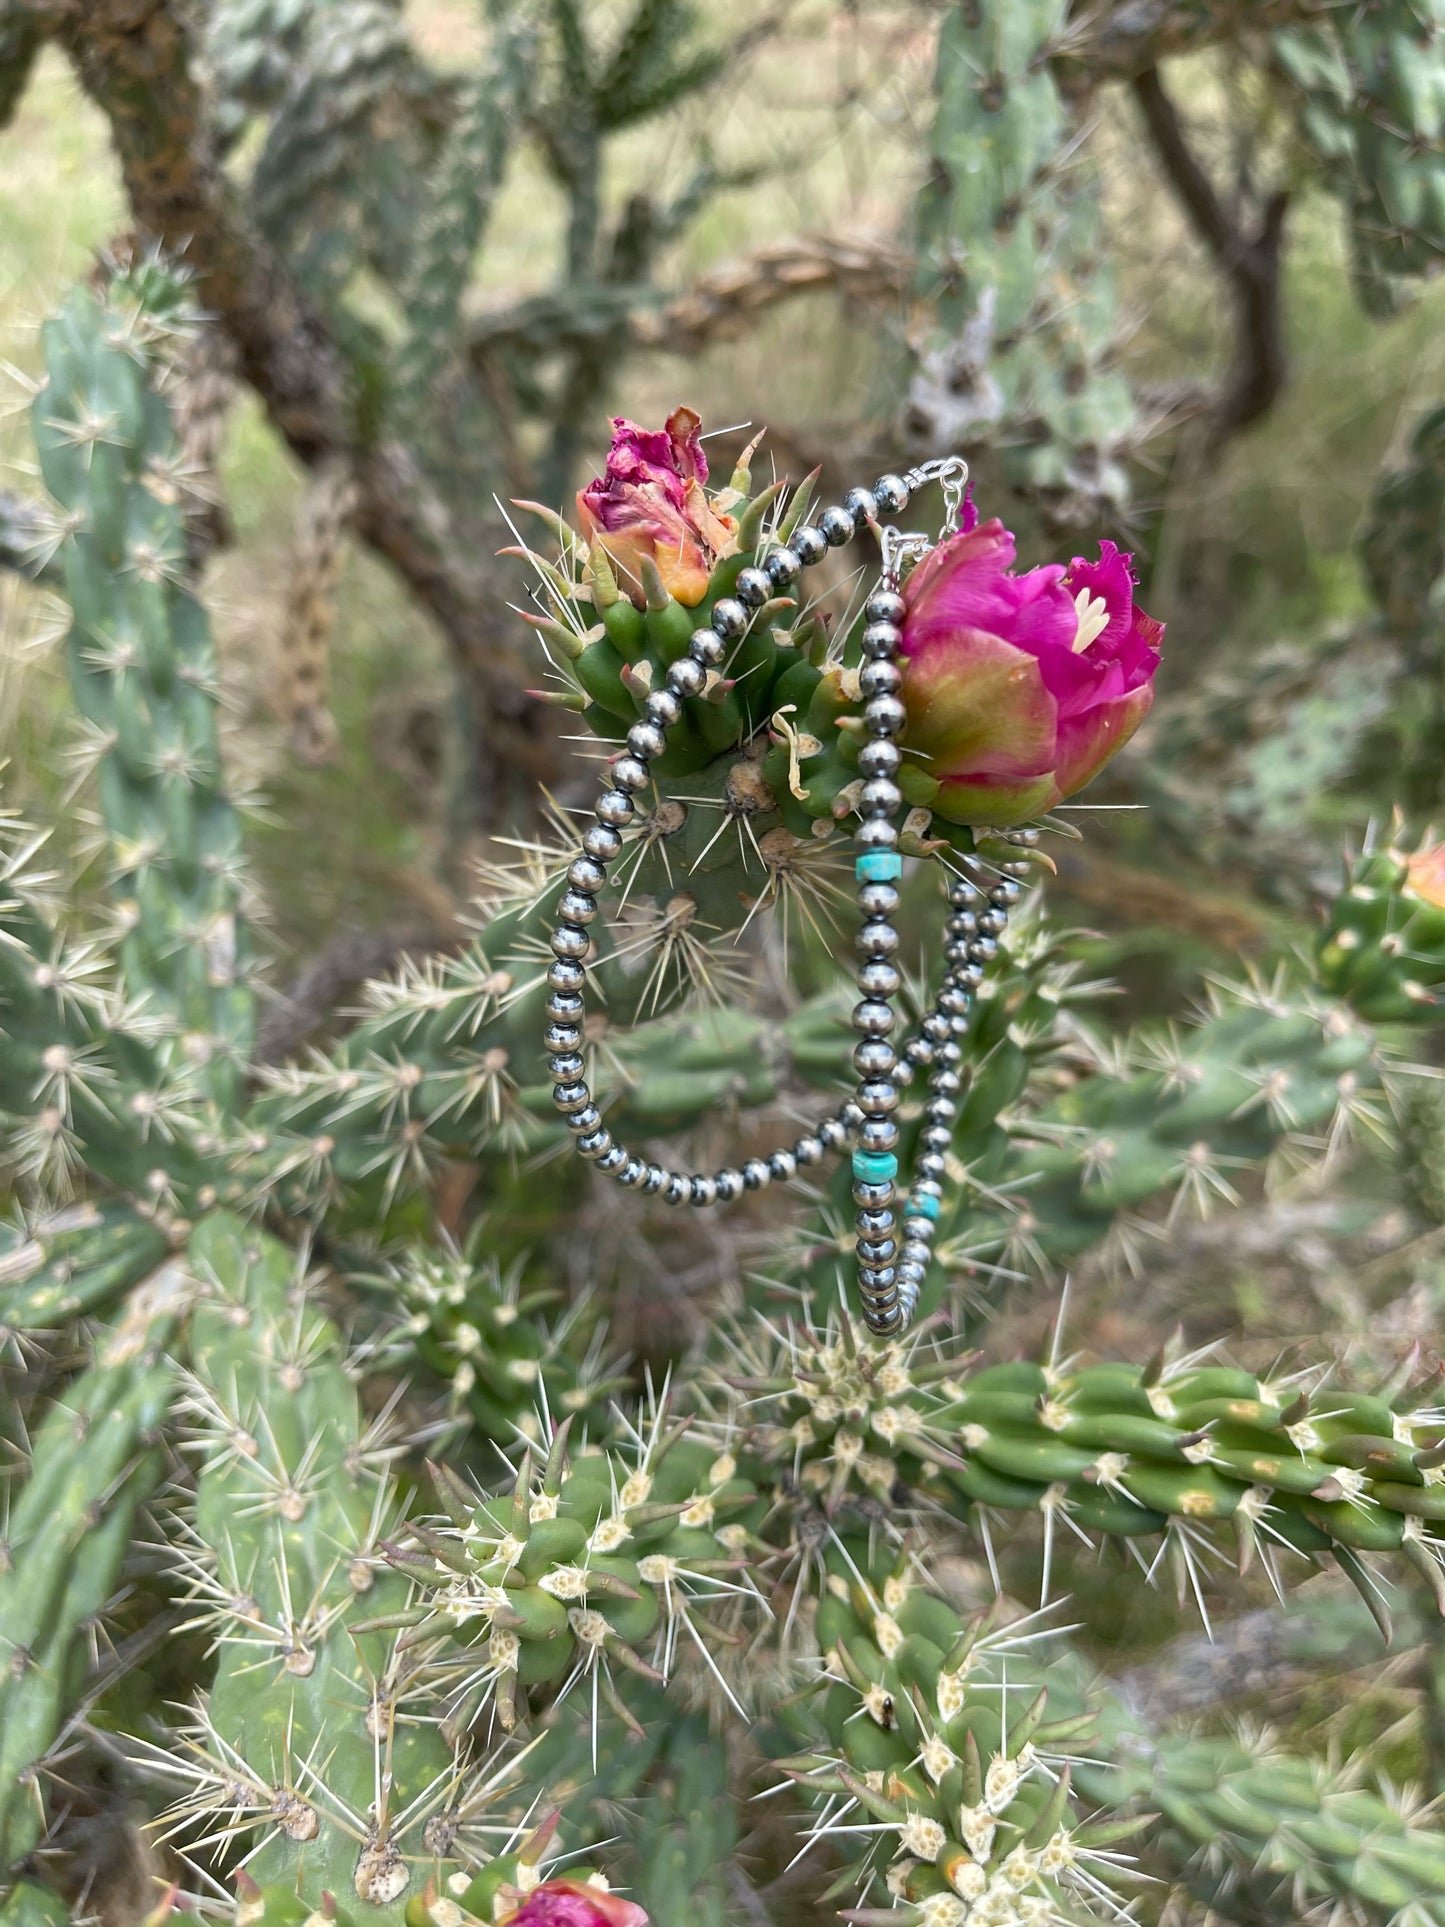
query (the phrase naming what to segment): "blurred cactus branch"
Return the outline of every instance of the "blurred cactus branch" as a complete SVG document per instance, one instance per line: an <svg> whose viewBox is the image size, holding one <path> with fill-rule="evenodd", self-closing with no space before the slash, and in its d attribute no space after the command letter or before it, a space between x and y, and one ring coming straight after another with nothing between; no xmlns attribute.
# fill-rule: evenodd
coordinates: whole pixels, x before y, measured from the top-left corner
<svg viewBox="0 0 1445 1927"><path fill-rule="evenodd" d="M9 490L0 492L0 567L18 574L29 581L57 587L61 577L53 559L54 535L51 519L42 505Z"/></svg>
<svg viewBox="0 0 1445 1927"><path fill-rule="evenodd" d="M884 243L819 235L760 248L735 262L703 274L669 296L651 287L628 284L589 290L585 304L571 291L551 292L476 318L470 330L472 360L485 369L501 354L526 354L537 341L586 336L621 324L627 349L692 354L713 342L735 336L767 311L804 296L831 291L859 301L895 301L906 285L906 257Z"/></svg>
<svg viewBox="0 0 1445 1927"><path fill-rule="evenodd" d="M1190 143L1157 67L1150 65L1133 77L1130 87L1139 106L1152 149L1190 225L1230 287L1234 311L1234 347L1231 368L1207 408L1209 439L1217 443L1261 418L1273 405L1288 378L1280 286L1282 242L1291 195L1282 188L1269 193L1248 226L1226 208Z"/></svg>
<svg viewBox="0 0 1445 1927"><path fill-rule="evenodd" d="M464 670L479 738L473 807L487 814L490 789L504 781L516 734L526 730L533 709L506 668L499 612L471 548L454 539L451 512L428 484L411 450L393 438L368 443L361 431L349 367L329 330L278 257L245 219L213 154L186 25L171 0L42 0L34 12L68 54L82 85L109 122L135 222L186 262L198 278L200 300L221 321L236 348L241 376L254 388L293 453L309 467L341 457L351 464L357 488L356 532L394 568L435 619Z"/></svg>
<svg viewBox="0 0 1445 1927"><path fill-rule="evenodd" d="M1123 0L1112 6L1095 6L1085 1L1071 9L1071 18L1053 53L1055 79L1066 94L1087 93L1101 83L1132 80L1164 60L1253 34L1313 23L1332 11L1332 0L1202 0Z"/></svg>

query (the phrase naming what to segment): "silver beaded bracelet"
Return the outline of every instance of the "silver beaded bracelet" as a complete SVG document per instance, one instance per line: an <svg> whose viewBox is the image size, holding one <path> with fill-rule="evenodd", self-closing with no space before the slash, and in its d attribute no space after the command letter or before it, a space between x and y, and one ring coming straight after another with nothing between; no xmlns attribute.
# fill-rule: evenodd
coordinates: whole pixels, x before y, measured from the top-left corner
<svg viewBox="0 0 1445 1927"><path fill-rule="evenodd" d="M669 665L665 685L650 692L597 804L558 904L544 1036L557 1104L584 1157L625 1187L676 1205L725 1203L795 1175L851 1142L858 1287L865 1323L877 1335L900 1334L913 1319L940 1213L945 1162L962 1090L962 1045L972 1000L1019 894L1027 863L1006 863L986 891L961 878L950 881L943 947L945 970L936 999L900 1052L895 1046L898 932L891 921L899 900L899 736L905 721L897 656L905 607L899 588L902 567L934 546L929 537L884 526L881 582L866 604L859 677L868 739L860 751L859 821L855 837L859 914L855 1065L856 1094L784 1149L708 1175L677 1172L635 1156L611 1136L584 1076L583 1039L585 965L608 865L622 851L622 833L687 698L695 696L765 602L792 587L802 571L882 517L899 515L916 492L935 480L944 487L945 518L939 541L953 532L968 475L966 463L953 457L880 478L872 490L856 488L739 573L732 596L716 602L709 626L694 630L687 655ZM898 1220L899 1089L926 1068L928 1088L913 1175ZM1028 846L1036 831L1004 832L1005 840Z"/></svg>

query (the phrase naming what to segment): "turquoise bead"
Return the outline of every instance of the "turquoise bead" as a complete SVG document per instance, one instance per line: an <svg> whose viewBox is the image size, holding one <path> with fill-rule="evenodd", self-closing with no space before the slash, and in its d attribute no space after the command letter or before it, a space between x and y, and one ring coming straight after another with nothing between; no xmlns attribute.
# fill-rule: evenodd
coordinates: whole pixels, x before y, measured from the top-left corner
<svg viewBox="0 0 1445 1927"><path fill-rule="evenodd" d="M891 882L900 879L902 870L902 858L894 851L869 851L858 856L855 864L856 876L860 882Z"/></svg>
<svg viewBox="0 0 1445 1927"><path fill-rule="evenodd" d="M940 1217L941 1204L939 1199L929 1194L910 1196L908 1207L909 1214L924 1217L935 1221Z"/></svg>
<svg viewBox="0 0 1445 1927"><path fill-rule="evenodd" d="M893 1153L870 1153L855 1150L852 1155L852 1166L854 1175L859 1181L869 1183L882 1183L894 1178L898 1170L898 1159Z"/></svg>

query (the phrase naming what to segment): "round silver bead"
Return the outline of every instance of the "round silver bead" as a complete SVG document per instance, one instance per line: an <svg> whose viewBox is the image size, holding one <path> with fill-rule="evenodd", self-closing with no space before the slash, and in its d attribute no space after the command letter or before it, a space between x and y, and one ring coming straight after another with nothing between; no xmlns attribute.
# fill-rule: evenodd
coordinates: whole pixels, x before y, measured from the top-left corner
<svg viewBox="0 0 1445 1927"><path fill-rule="evenodd" d="M591 858L603 864L615 858L622 848L622 839L615 829L604 823L594 823L587 828L582 837L582 849Z"/></svg>
<svg viewBox="0 0 1445 1927"><path fill-rule="evenodd" d="M957 1106L952 1097L932 1096L925 1101L923 1108L924 1119L931 1124L950 1125L956 1120Z"/></svg>
<svg viewBox="0 0 1445 1927"><path fill-rule="evenodd" d="M726 653L726 641L715 629L701 627L693 631L689 645L691 660L705 669L715 667L721 663ZM731 604L735 608L741 605Z"/></svg>
<svg viewBox="0 0 1445 1927"><path fill-rule="evenodd" d="M766 1187L772 1181L772 1174L768 1161L758 1158L753 1158L746 1161L742 1168L743 1181L746 1190L757 1191Z"/></svg>
<svg viewBox="0 0 1445 1927"><path fill-rule="evenodd" d="M659 1165L649 1162L646 1166L641 1188L646 1196L655 1196L662 1190L668 1179L668 1172Z"/></svg>
<svg viewBox="0 0 1445 1927"><path fill-rule="evenodd" d="M856 938L856 947L862 953L873 956L888 956L896 953L901 941L896 927L883 919L868 919L859 926Z"/></svg>
<svg viewBox="0 0 1445 1927"><path fill-rule="evenodd" d="M596 1159L597 1167L608 1175L615 1175L629 1163L629 1154L624 1147L615 1142Z"/></svg>
<svg viewBox="0 0 1445 1927"><path fill-rule="evenodd" d="M579 992L552 991L547 1001L546 1014L549 1020L559 1023L579 1023L584 1015L585 1008L584 999Z"/></svg>
<svg viewBox="0 0 1445 1927"><path fill-rule="evenodd" d="M864 606L865 619L869 623L886 623L901 626L906 613L906 604L903 597L897 591L880 587L869 596Z"/></svg>
<svg viewBox="0 0 1445 1927"><path fill-rule="evenodd" d="M967 1014L971 1006L971 999L968 993L959 986L951 984L945 984L938 993L936 1001L938 1009L949 1015Z"/></svg>
<svg viewBox="0 0 1445 1927"><path fill-rule="evenodd" d="M583 1078L585 1066L582 1054L575 1052L553 1053L548 1059L548 1070L555 1084L570 1084Z"/></svg>
<svg viewBox="0 0 1445 1927"><path fill-rule="evenodd" d="M860 1107L871 1117L888 1116L896 1111L899 1103L899 1091L891 1079L877 1078L868 1080L860 1085L857 1096Z"/></svg>
<svg viewBox="0 0 1445 1927"><path fill-rule="evenodd" d="M854 828L853 841L857 848L864 851L875 850L893 850L898 844L898 832L895 826L885 818L871 818L863 821Z"/></svg>
<svg viewBox="0 0 1445 1927"><path fill-rule="evenodd" d="M978 912L977 927L983 935L999 936L1007 926L1008 918L1007 912L991 907Z"/></svg>
<svg viewBox="0 0 1445 1927"><path fill-rule="evenodd" d="M618 1183L628 1189L639 1188L647 1171L645 1163L635 1157L629 1157L621 1167L614 1174Z"/></svg>
<svg viewBox="0 0 1445 1927"><path fill-rule="evenodd" d="M901 1257L904 1263L926 1265L931 1254L929 1243L925 1238L917 1234L915 1228L920 1225L931 1225L927 1219L913 1218L905 1220Z"/></svg>
<svg viewBox="0 0 1445 1927"><path fill-rule="evenodd" d="M860 642L864 658L878 660L892 658L902 641L902 631L892 623L871 623L864 629Z"/></svg>
<svg viewBox="0 0 1445 1927"><path fill-rule="evenodd" d="M626 824L632 815L634 808L632 797L619 787L603 792L599 797L595 806L595 813L602 824L616 828Z"/></svg>
<svg viewBox="0 0 1445 1927"><path fill-rule="evenodd" d="M952 974L955 980L962 985L976 987L981 984L986 973L983 963L969 954L965 962L954 967ZM971 954L972 944L966 947Z"/></svg>
<svg viewBox="0 0 1445 1927"><path fill-rule="evenodd" d="M898 891L891 883L871 882L863 884L858 893L858 905L861 912L868 917L892 916L897 909L900 900Z"/></svg>
<svg viewBox="0 0 1445 1927"><path fill-rule="evenodd" d="M845 494L843 505L852 517L856 528L861 528L877 518L877 503L871 491L861 487L855 487Z"/></svg>
<svg viewBox="0 0 1445 1927"><path fill-rule="evenodd" d="M910 491L906 482L900 475L890 472L879 478L872 491L879 511L884 514L898 514L907 506L910 498Z"/></svg>
<svg viewBox="0 0 1445 1927"><path fill-rule="evenodd" d="M674 691L664 686L650 692L644 703L644 712L649 722L661 731L673 726L679 721L682 711L681 701Z"/></svg>
<svg viewBox="0 0 1445 1927"><path fill-rule="evenodd" d="M712 628L716 635L726 640L733 640L741 636L748 626L749 616L747 609L742 601L734 598L721 598L714 606L711 618Z"/></svg>
<svg viewBox="0 0 1445 1927"><path fill-rule="evenodd" d="M646 763L633 755L625 755L618 758L612 766L611 777L618 789L627 792L638 792L650 782L650 772Z"/></svg>
<svg viewBox="0 0 1445 1927"><path fill-rule="evenodd" d="M891 778L899 767L902 755L895 743L879 737L865 743L859 751L858 768L865 778Z"/></svg>
<svg viewBox="0 0 1445 1927"><path fill-rule="evenodd" d="M952 967L966 964L968 960L967 951L968 939L947 939L942 947L942 954L946 963Z"/></svg>
<svg viewBox="0 0 1445 1927"><path fill-rule="evenodd" d="M951 1033L949 1020L946 1015L936 1011L931 1011L922 1018L920 1028L921 1034L932 1041L936 1047L947 1041Z"/></svg>
<svg viewBox="0 0 1445 1927"><path fill-rule="evenodd" d="M956 938L970 938L977 934L978 922L975 913L970 910L959 910L953 912L946 921L945 929L949 936Z"/></svg>
<svg viewBox="0 0 1445 1927"><path fill-rule="evenodd" d="M847 1141L847 1130L840 1118L832 1117L822 1121L818 1128L816 1135L825 1149L840 1150Z"/></svg>
<svg viewBox="0 0 1445 1927"><path fill-rule="evenodd" d="M856 1229L860 1236L872 1239L880 1238L892 1232L896 1221L893 1211L888 1207L861 1209L856 1216Z"/></svg>
<svg viewBox="0 0 1445 1927"><path fill-rule="evenodd" d="M546 1027L543 1037L544 1048L550 1052L570 1052L578 1049L583 1041L581 1029L576 1024L553 1022Z"/></svg>
<svg viewBox="0 0 1445 1927"><path fill-rule="evenodd" d="M862 1121L862 1113L854 1100L850 1097L841 1104L837 1115L849 1134L856 1132Z"/></svg>
<svg viewBox="0 0 1445 1927"><path fill-rule="evenodd" d="M744 1181L742 1171L733 1167L725 1167L717 1172L714 1179L716 1196L719 1202L730 1202L736 1200L744 1191Z"/></svg>
<svg viewBox="0 0 1445 1927"><path fill-rule="evenodd" d="M951 1128L928 1123L920 1132L919 1142L925 1152L945 1153L950 1146L952 1138Z"/></svg>
<svg viewBox="0 0 1445 1927"><path fill-rule="evenodd" d="M688 656L679 659L670 665L667 672L667 687L681 697L694 697L702 691L706 679L702 664Z"/></svg>
<svg viewBox="0 0 1445 1927"><path fill-rule="evenodd" d="M888 1264L898 1256L898 1246L892 1237L873 1239L859 1237L857 1244L857 1256L861 1264L873 1269Z"/></svg>
<svg viewBox="0 0 1445 1927"><path fill-rule="evenodd" d="M650 722L640 721L630 728L626 739L628 748L634 756L645 761L662 755L666 747L666 740L662 730Z"/></svg>
<svg viewBox="0 0 1445 1927"><path fill-rule="evenodd" d="M563 894L557 906L557 913L567 924L584 925L595 919L598 908L596 897L585 891L569 888Z"/></svg>
<svg viewBox="0 0 1445 1927"><path fill-rule="evenodd" d="M577 1148L582 1156L590 1161L597 1159L613 1147L613 1140L609 1132L604 1129L599 1129L589 1136L579 1139Z"/></svg>
<svg viewBox="0 0 1445 1927"><path fill-rule="evenodd" d="M790 539L790 545L798 555L803 566L808 567L815 565L827 551L828 545L820 529L810 524L805 524L794 531Z"/></svg>
<svg viewBox="0 0 1445 1927"><path fill-rule="evenodd" d="M792 1147L792 1156L799 1167L811 1166L821 1161L825 1153L825 1147L820 1134L808 1133L797 1138Z"/></svg>
<svg viewBox="0 0 1445 1927"><path fill-rule="evenodd" d="M901 731L906 720L906 712L902 703L896 696L885 695L870 699L864 709L864 722L870 733L876 736L895 736Z"/></svg>
<svg viewBox="0 0 1445 1927"><path fill-rule="evenodd" d="M713 1177L702 1174L694 1174L691 1179L691 1203L701 1208L716 1203L718 1195L716 1181Z"/></svg>
<svg viewBox="0 0 1445 1927"><path fill-rule="evenodd" d="M860 1210L878 1210L890 1207L895 1195L895 1187L892 1181L873 1183L865 1181L855 1181L852 1190L853 1201Z"/></svg>
<svg viewBox="0 0 1445 1927"><path fill-rule="evenodd" d="M989 888L988 897L991 904L1000 909L1009 909L1019 901L1022 891L1020 883L1014 877L1002 877Z"/></svg>
<svg viewBox="0 0 1445 1927"><path fill-rule="evenodd" d="M762 567L775 590L784 591L796 581L802 569L801 558L786 545L771 549L763 561Z"/></svg>
<svg viewBox="0 0 1445 1927"><path fill-rule="evenodd" d="M909 1040L906 1046L906 1058L912 1064L921 1067L926 1067L932 1064L934 1060L935 1047L932 1040L920 1035Z"/></svg>
<svg viewBox="0 0 1445 1927"><path fill-rule="evenodd" d="M1009 878L1026 879L1033 873L1034 866L1029 861L1013 861L1004 863L999 866L1004 875Z"/></svg>
<svg viewBox="0 0 1445 1927"><path fill-rule="evenodd" d="M946 1175L946 1158L937 1152L929 1150L922 1153L916 1160L916 1166L920 1174L920 1179L914 1188L921 1191L926 1189L928 1181L940 1179ZM941 1187L934 1183L928 1194L941 1196Z"/></svg>
<svg viewBox="0 0 1445 1927"><path fill-rule="evenodd" d="M852 1025L855 1030L869 1037L882 1037L890 1033L895 1026L896 1016L890 1004L880 998L868 997L856 1004L852 1013Z"/></svg>
<svg viewBox="0 0 1445 1927"><path fill-rule="evenodd" d="M891 1044L881 1037L871 1035L855 1046L852 1056L854 1068L862 1078L886 1077L892 1074L896 1065L896 1054Z"/></svg>
<svg viewBox="0 0 1445 1927"><path fill-rule="evenodd" d="M942 1065L935 1067L930 1082L931 1090L941 1098L945 1098L956 1105L962 1091L962 1079L956 1070L948 1066Z"/></svg>
<svg viewBox="0 0 1445 1927"><path fill-rule="evenodd" d="M892 1073L895 1082L902 1088L908 1088L915 1080L915 1069L911 1063L904 1059L896 1064Z"/></svg>
<svg viewBox="0 0 1445 1927"><path fill-rule="evenodd" d="M551 948L555 956L575 960L585 956L590 946L590 938L586 930L563 923L552 931L550 939Z"/></svg>
<svg viewBox="0 0 1445 1927"><path fill-rule="evenodd" d="M926 1271L924 1266L910 1260L905 1255L897 1267L897 1277L901 1306L910 1318L917 1299L918 1293L925 1281Z"/></svg>
<svg viewBox="0 0 1445 1927"><path fill-rule="evenodd" d="M584 855L574 859L567 870L567 881L577 891L592 896L605 885L607 878L605 866L600 862Z"/></svg>
<svg viewBox="0 0 1445 1927"><path fill-rule="evenodd" d="M796 1161L791 1152L781 1148L768 1159L769 1168L774 1179L780 1182L790 1181L796 1176L797 1168Z"/></svg>
<svg viewBox="0 0 1445 1927"><path fill-rule="evenodd" d="M998 953L998 944L992 936L980 935L969 944L969 955L971 961L985 964L994 960Z"/></svg>
<svg viewBox="0 0 1445 1927"><path fill-rule="evenodd" d="M971 909L977 902L979 893L974 885L966 879L956 878L950 882L948 890L948 900L953 907L960 910Z"/></svg>
<svg viewBox="0 0 1445 1927"><path fill-rule="evenodd" d="M559 1082L553 1089L553 1103L560 1112L578 1112L591 1102L591 1092L585 1081L576 1080L569 1082Z"/></svg>
<svg viewBox="0 0 1445 1927"><path fill-rule="evenodd" d="M865 1116L859 1128L859 1146L866 1152L887 1153L895 1150L899 1140L898 1127L890 1116Z"/></svg>
<svg viewBox="0 0 1445 1927"><path fill-rule="evenodd" d="M859 680L861 692L865 698L896 692L902 681L902 671L897 662L884 658L863 661L859 669Z"/></svg>
<svg viewBox="0 0 1445 1927"><path fill-rule="evenodd" d="M902 799L899 787L889 777L881 776L866 781L859 797L859 807L863 814L875 816L891 816L900 807Z"/></svg>
<svg viewBox="0 0 1445 1927"><path fill-rule="evenodd" d="M835 505L824 510L818 520L819 530L830 547L841 547L850 541L855 533L856 526L852 513L843 506Z"/></svg>
<svg viewBox="0 0 1445 1927"><path fill-rule="evenodd" d="M896 967L882 958L873 958L859 968L856 980L859 989L868 1000L886 1000L896 994L900 984L900 975Z"/></svg>
<svg viewBox="0 0 1445 1927"><path fill-rule="evenodd" d="M601 1111L594 1103L590 1102L567 1116L567 1128L580 1137L590 1135L601 1125Z"/></svg>
<svg viewBox="0 0 1445 1927"><path fill-rule="evenodd" d="M569 958L556 958L548 969L547 982L555 990L566 993L580 993L585 982L585 970L579 962Z"/></svg>
<svg viewBox="0 0 1445 1927"><path fill-rule="evenodd" d="M734 586L735 598L749 610L760 608L772 595L772 583L766 573L760 568L749 566L740 571Z"/></svg>
<svg viewBox="0 0 1445 1927"><path fill-rule="evenodd" d="M963 1056L961 1045L957 1041L957 1019L952 1019L955 1035L936 1045L936 1064L951 1069L956 1069L961 1065Z"/></svg>
<svg viewBox="0 0 1445 1927"><path fill-rule="evenodd" d="M691 1195L691 1178L685 1174L675 1173L669 1176L666 1186L661 1194L664 1202L671 1206L679 1206L690 1201Z"/></svg>
<svg viewBox="0 0 1445 1927"><path fill-rule="evenodd" d="M1004 840L1021 848L1034 848L1039 844L1040 832L1035 828L1021 828L1006 831Z"/></svg>

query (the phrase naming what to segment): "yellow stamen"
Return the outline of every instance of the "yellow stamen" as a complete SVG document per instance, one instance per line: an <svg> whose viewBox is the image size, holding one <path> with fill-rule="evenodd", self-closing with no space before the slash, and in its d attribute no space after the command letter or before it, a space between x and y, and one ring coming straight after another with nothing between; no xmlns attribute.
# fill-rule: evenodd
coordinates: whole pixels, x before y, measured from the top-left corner
<svg viewBox="0 0 1445 1927"><path fill-rule="evenodd" d="M1083 652L1094 642L1107 626L1109 618L1107 605L1102 596L1093 596L1087 588L1080 589L1075 598L1077 630L1071 647L1075 653Z"/></svg>

